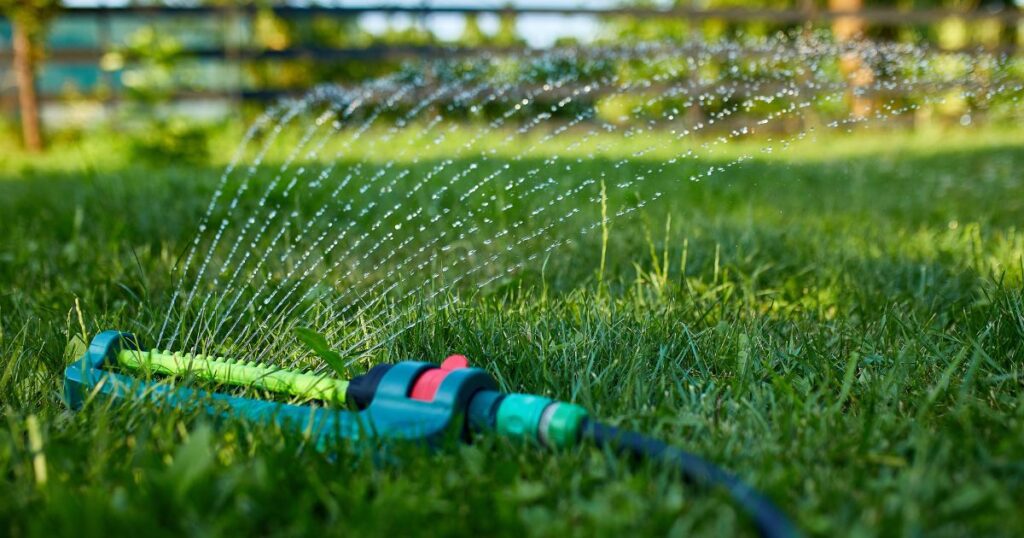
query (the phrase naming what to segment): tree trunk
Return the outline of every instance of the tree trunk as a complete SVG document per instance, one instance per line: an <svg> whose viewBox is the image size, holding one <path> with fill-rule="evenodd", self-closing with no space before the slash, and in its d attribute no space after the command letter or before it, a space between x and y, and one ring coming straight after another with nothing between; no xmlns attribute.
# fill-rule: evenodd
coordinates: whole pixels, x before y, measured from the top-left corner
<svg viewBox="0 0 1024 538"><path fill-rule="evenodd" d="M850 50L843 53L840 58L840 71L850 85L848 96L851 112L854 117L862 118L867 116L873 108L873 101L868 97L857 95L856 91L872 83L874 79L874 74L855 50ZM863 18L853 16L836 18L832 24L832 31L836 41L840 46L844 43L859 40L863 35L865 26ZM863 0L828 0L829 11L854 13L860 11L863 6Z"/></svg>
<svg viewBox="0 0 1024 538"><path fill-rule="evenodd" d="M34 56L35 48L31 38L23 24L14 20L13 25L13 64L18 92L21 124L25 148L32 152L42 151L43 145L40 124L39 104L35 84L35 60Z"/></svg>

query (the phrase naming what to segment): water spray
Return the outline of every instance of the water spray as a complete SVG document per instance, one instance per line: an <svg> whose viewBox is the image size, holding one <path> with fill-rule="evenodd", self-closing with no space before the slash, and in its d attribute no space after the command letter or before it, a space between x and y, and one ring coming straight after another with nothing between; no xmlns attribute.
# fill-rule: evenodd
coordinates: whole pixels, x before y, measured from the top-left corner
<svg viewBox="0 0 1024 538"><path fill-rule="evenodd" d="M272 423L307 433L319 450L326 450L336 441L418 442L436 448L455 434L467 442L473 434L492 434L553 449L568 449L588 443L633 460L648 460L673 469L687 482L710 487L723 487L752 518L762 536L773 538L800 536L793 524L771 501L730 473L697 456L644 435L619 429L593 419L584 407L535 395L501 393L495 381L485 370L469 366L466 356L451 355L440 364L416 361L380 364L349 380L237 359L143 348L133 334L107 330L95 336L85 354L65 370L64 393L68 406L77 409L96 396L121 400L140 399L181 408L200 405L209 415ZM195 388L185 383L166 383L165 379L192 379L226 389L234 387L287 398L288 402Z"/></svg>

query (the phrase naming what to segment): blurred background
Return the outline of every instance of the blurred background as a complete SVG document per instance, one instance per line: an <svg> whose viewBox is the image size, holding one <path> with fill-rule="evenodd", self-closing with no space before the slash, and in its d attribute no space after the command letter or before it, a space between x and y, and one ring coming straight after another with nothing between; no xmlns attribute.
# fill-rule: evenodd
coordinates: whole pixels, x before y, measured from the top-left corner
<svg viewBox="0 0 1024 538"><path fill-rule="evenodd" d="M87 131L153 129L169 137L158 144L202 144L203 130L226 119L246 118L283 96L298 95L321 83L352 85L424 61L485 53L510 54L536 49L650 41L758 40L777 34L822 33L839 42L867 39L901 42L953 54L977 52L1016 56L1024 39L1023 0L698 0L618 2L610 0L393 1L301 2L250 2L238 1L0 0L0 133L30 151L44 151L48 139L78 136ZM962 114L954 107L917 116L914 121L958 121Z"/></svg>

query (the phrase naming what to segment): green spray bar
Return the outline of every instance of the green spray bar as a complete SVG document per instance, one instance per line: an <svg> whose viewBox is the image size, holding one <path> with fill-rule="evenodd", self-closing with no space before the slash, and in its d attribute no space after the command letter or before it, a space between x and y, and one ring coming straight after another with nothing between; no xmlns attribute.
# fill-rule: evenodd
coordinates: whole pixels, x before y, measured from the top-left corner
<svg viewBox="0 0 1024 538"><path fill-rule="evenodd" d="M349 381L316 374L305 373L217 356L198 355L156 350L143 351L126 349L120 351L117 356L119 365L128 369L175 376L191 375L199 379L221 384L263 389L272 392L290 395L304 399L313 399L337 403L344 402Z"/></svg>

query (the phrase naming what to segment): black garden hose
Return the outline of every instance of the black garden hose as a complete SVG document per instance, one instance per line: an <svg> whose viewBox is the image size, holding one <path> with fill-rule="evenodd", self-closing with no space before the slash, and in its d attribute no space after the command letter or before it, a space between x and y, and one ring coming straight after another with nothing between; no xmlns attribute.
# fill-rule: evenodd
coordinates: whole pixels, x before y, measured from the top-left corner
<svg viewBox="0 0 1024 538"><path fill-rule="evenodd" d="M645 460L659 462L677 470L685 480L710 487L720 486L726 489L737 503L752 517L762 538L796 538L801 535L785 514L767 498L729 472L697 456L650 437L638 433L620 429L606 424L586 419L582 425L582 439L593 443L598 447L610 449L614 453L636 460Z"/></svg>

